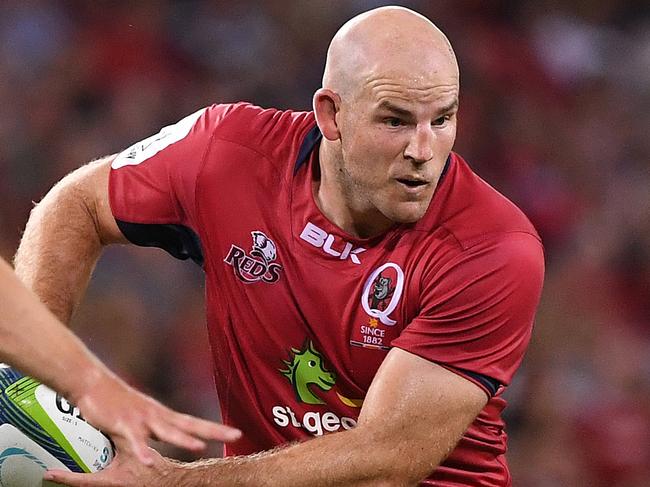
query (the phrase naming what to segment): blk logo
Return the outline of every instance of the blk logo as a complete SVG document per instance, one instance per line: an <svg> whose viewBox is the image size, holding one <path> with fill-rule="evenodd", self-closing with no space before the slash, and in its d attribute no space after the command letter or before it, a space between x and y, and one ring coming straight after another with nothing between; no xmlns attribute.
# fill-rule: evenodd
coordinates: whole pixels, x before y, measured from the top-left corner
<svg viewBox="0 0 650 487"><path fill-rule="evenodd" d="M366 250L365 248L354 248L350 242L344 241L335 243L335 236L328 233L310 222L307 223L300 236L300 238L316 248L321 248L327 254L338 258L343 261L349 259L355 264L360 265L360 261L358 255Z"/></svg>
<svg viewBox="0 0 650 487"><path fill-rule="evenodd" d="M249 256L242 248L232 244L228 254L224 260L225 263L233 267L234 274L242 281L246 283L252 283L261 281L268 283L274 283L279 280L282 267L280 264L273 262L277 256L276 244L261 231L253 231L251 234L253 241L252 249Z"/></svg>

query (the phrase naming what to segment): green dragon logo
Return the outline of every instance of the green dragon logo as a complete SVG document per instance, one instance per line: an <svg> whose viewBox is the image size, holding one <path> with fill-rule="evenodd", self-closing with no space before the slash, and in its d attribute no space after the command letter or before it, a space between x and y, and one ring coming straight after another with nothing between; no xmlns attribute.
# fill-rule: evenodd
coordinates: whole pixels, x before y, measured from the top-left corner
<svg viewBox="0 0 650 487"><path fill-rule="evenodd" d="M310 386L314 385L324 391L328 391L335 385L336 379L335 374L326 370L323 363L323 356L315 349L311 340L307 340L302 350L292 348L293 356L290 360L282 362L289 368L279 370L284 376L288 378L293 387L297 397L302 402L308 404L325 404L325 402L318 397L310 390Z"/></svg>

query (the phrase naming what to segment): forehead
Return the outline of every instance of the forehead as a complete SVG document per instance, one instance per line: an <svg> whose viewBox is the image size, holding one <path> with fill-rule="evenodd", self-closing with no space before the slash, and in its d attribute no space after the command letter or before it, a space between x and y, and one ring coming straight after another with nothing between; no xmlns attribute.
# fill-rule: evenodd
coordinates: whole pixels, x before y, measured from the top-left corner
<svg viewBox="0 0 650 487"><path fill-rule="evenodd" d="M459 90L458 76L454 73L445 74L439 72L423 75L393 73L378 75L368 75L362 83L361 97L376 107L382 107L387 103L411 106L423 106L432 107L449 105L458 98Z"/></svg>
<svg viewBox="0 0 650 487"><path fill-rule="evenodd" d="M419 80L410 80L400 81L388 78L371 81L367 86L366 91L371 101L375 103L380 104L385 101L396 100L409 103L417 103L428 104L440 102L445 102L458 96L458 83L452 80L449 80L435 83L427 82L419 82Z"/></svg>

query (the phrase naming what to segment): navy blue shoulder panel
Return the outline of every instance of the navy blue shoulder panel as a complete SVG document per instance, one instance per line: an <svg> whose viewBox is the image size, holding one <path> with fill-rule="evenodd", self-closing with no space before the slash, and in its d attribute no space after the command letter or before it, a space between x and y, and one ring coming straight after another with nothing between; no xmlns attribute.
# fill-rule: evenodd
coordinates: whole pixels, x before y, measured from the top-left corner
<svg viewBox="0 0 650 487"><path fill-rule="evenodd" d="M495 395L501 384L500 382L492 378L485 375L469 371L462 369L456 368L460 373L469 377L473 379L485 387L489 392L491 397Z"/></svg>
<svg viewBox="0 0 650 487"><path fill-rule="evenodd" d="M183 225L167 224L148 224L132 223L116 220L118 227L127 239L134 244L140 246L161 248L176 258L181 260L185 260L189 258L202 267L204 262L201 243L198 235L191 229Z"/></svg>
<svg viewBox="0 0 650 487"><path fill-rule="evenodd" d="M315 148L322 138L322 134L316 124L306 135L301 145L294 167L294 174L298 171L301 166L308 160L309 156L314 148Z"/></svg>

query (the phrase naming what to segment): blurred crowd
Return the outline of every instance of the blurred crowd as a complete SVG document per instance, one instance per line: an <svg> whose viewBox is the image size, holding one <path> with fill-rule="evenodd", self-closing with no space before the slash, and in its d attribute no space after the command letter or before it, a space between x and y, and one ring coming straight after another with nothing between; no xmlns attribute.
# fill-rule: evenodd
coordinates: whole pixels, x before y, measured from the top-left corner
<svg viewBox="0 0 650 487"><path fill-rule="evenodd" d="M516 487L638 487L650 485L650 3L644 0L417 0L398 2L430 17L448 34L461 64L460 134L455 148L486 180L517 203L527 213L544 238L548 276L531 347L508 394L509 458ZM318 88L328 41L341 24L356 13L388 2L373 0L184 0L94 1L68 0L2 0L0 10L0 256L12 258L31 208L59 178L88 160L117 151L210 103L246 100L264 106L309 110L313 91ZM112 247L103 256L74 324L91 348L124 377L175 407L211 418L219 418L204 321L202 272L195 265L175 261L161 251ZM182 452L167 451L183 459Z"/></svg>

